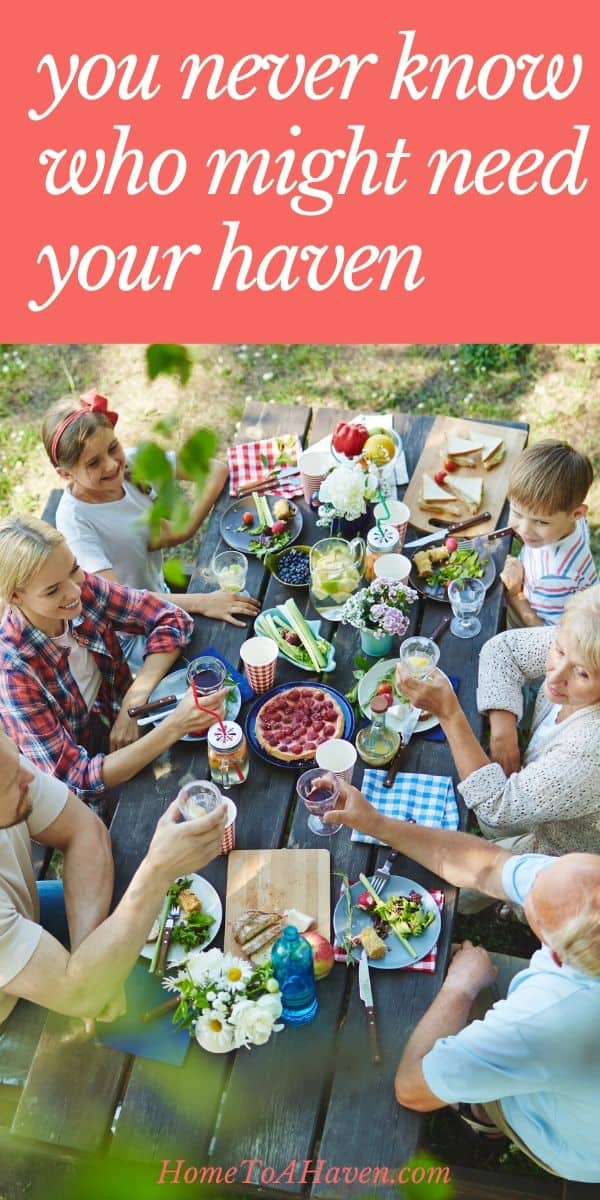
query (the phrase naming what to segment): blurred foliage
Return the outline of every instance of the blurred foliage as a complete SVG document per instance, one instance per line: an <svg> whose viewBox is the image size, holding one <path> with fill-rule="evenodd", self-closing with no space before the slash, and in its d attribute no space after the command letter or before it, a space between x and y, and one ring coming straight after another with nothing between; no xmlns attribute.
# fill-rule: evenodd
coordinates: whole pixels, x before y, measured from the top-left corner
<svg viewBox="0 0 600 1200"><path fill-rule="evenodd" d="M190 377L192 366L192 360L188 348L178 344L150 344L146 350L146 358L147 370L150 380L154 380L159 374L174 375L178 377L182 385L186 385Z"/></svg>

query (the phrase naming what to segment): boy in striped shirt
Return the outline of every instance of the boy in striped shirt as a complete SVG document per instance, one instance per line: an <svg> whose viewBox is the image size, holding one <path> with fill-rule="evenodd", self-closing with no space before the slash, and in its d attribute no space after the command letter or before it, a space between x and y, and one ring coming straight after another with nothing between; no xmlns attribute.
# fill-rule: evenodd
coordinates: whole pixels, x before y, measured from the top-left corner
<svg viewBox="0 0 600 1200"><path fill-rule="evenodd" d="M517 460L509 479L510 525L523 544L519 558L507 558L501 577L507 593L507 623L509 627L555 625L560 621L566 602L571 595L596 583L598 578L590 550L585 499L593 480L593 469L589 459L566 443L548 439L531 446Z"/></svg>

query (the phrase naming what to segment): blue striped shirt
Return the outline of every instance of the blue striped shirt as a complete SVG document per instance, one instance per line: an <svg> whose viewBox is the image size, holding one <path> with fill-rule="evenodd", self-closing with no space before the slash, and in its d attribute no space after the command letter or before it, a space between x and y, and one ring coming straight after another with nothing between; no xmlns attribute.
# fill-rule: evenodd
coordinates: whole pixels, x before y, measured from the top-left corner
<svg viewBox="0 0 600 1200"><path fill-rule="evenodd" d="M560 621L567 600L577 592L593 585L599 581L590 549L587 523L585 517L580 517L573 532L560 540L542 547L523 547L519 555L524 571L524 593L534 611L546 625L555 625Z"/></svg>

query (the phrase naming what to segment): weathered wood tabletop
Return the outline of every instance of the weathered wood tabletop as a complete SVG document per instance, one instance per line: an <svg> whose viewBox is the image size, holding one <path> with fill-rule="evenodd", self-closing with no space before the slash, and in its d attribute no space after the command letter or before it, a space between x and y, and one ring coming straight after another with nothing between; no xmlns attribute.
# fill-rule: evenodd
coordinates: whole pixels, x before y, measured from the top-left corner
<svg viewBox="0 0 600 1200"><path fill-rule="evenodd" d="M448 960L455 901L454 889L444 884L445 904L435 973L376 971L371 973L384 1065L376 1069L370 1063L366 1021L355 972L339 965L318 985L319 1013L311 1026L288 1028L262 1048L220 1056L210 1056L193 1043L181 1068L138 1059L76 1038L73 1021L49 1015L11 1128L20 1153L25 1142L96 1157L108 1177L119 1163L125 1175L133 1163L142 1164L148 1184L159 1179L164 1161L181 1172L192 1166L238 1167L220 1194L337 1198L371 1191L366 1173L353 1185L328 1173L334 1168L388 1168L391 1182L375 1190L383 1200L403 1194L391 1180L419 1145L420 1118L395 1103L392 1078L406 1039L439 990ZM116 867L115 903L121 896L146 849L159 816L176 793L184 776L208 774L203 745L179 744L122 789L111 829ZM237 848L323 846L308 830L305 811L295 806L295 772L273 767L252 755L250 779L234 792L238 807ZM482 729L474 698L479 648L499 627L502 588L496 580L483 607L481 635L466 643L446 634L441 643L440 667L460 677L460 701L476 734ZM312 421L309 408L260 405L248 403L236 437L238 441L297 431L305 444L327 434L342 414L321 408ZM361 871L371 871L384 854L364 844L352 843L347 830L330 839L333 908L340 891L336 871L355 879ZM403 769L453 776L453 766L447 743L413 738ZM247 631L221 622L198 620L191 651L213 644L235 664ZM324 635L335 638L337 669L327 680L343 693L350 687L358 638L353 628L324 626ZM409 474L415 467L433 418L398 413L394 418L395 429L402 435ZM252 558L246 587L268 607L291 595ZM430 633L445 611L438 603L420 601L413 609L411 632ZM230 501L227 491L216 505L200 553L206 564L220 543L219 519ZM394 869L430 889L441 882L411 861L398 857ZM227 863L222 856L203 872L224 898ZM323 533L301 500L304 517L302 542L315 542ZM278 660L278 683L297 678L294 668ZM208 587L199 577L193 587Z"/></svg>

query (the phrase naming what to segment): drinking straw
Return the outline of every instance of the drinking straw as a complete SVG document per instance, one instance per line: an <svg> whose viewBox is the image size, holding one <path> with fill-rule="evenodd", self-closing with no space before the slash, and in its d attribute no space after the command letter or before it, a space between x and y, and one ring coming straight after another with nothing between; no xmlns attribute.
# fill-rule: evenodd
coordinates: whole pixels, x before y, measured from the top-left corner
<svg viewBox="0 0 600 1200"><path fill-rule="evenodd" d="M191 685L195 706L198 710L212 716L219 725L222 733L225 737L226 729L222 718L218 713L211 709L200 704L197 693L197 687L194 679L191 680ZM237 763L233 763L234 767L239 779L243 782L243 772L241 767Z"/></svg>
<svg viewBox="0 0 600 1200"><path fill-rule="evenodd" d="M391 514L385 496L380 486L377 493L378 498L384 509L384 515L383 520L389 520ZM381 536L383 537L382 518L377 518L376 522L376 526Z"/></svg>

